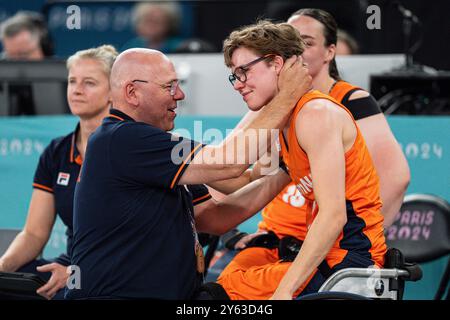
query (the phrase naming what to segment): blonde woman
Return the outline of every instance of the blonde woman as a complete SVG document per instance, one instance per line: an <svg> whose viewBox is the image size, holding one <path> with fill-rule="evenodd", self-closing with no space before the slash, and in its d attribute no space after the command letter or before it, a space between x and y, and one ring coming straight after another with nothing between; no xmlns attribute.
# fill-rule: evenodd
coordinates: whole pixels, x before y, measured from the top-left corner
<svg viewBox="0 0 450 320"><path fill-rule="evenodd" d="M0 271L9 272L26 272L37 273L48 282L38 289L37 293L48 299L62 299L68 274L66 270L70 262L70 256L72 239L73 207L74 192L76 183L84 157L89 136L101 123L102 119L109 113L110 99L109 77L112 65L118 53L115 48L109 45L104 45L100 47L79 51L67 59L68 78L67 97L72 114L80 118L74 131L67 135L52 140L42 154L34 176L32 195L27 218L24 228L18 235L5 253L0 259ZM67 252L54 259L48 260L43 259L35 260L41 252L49 239L57 214L67 227Z"/></svg>

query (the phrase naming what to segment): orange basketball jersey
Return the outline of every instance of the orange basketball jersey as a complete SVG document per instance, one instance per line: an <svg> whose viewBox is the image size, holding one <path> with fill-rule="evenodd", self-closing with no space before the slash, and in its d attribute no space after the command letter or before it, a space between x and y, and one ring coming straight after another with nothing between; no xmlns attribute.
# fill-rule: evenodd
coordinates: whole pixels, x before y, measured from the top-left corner
<svg viewBox="0 0 450 320"><path fill-rule="evenodd" d="M306 225L306 210L305 199L296 187L294 183L291 183L287 186L263 209L262 214L263 220L258 224L258 228L260 229L273 231L279 238L290 235L302 240L306 237L307 228ZM356 90L360 88L342 80L336 82L328 95L340 102L351 91Z"/></svg>
<svg viewBox="0 0 450 320"><path fill-rule="evenodd" d="M314 196L313 185L308 157L298 144L295 128L295 119L304 105L311 100L320 98L330 100L346 111L352 119L357 131L357 136L352 146L345 154L345 182L346 188L345 192L347 207L347 223L329 253L326 259L330 268L343 261L349 251L356 251L362 254L370 254L371 258L380 268L383 264L386 248L383 230L383 217L381 213L381 202L379 194L379 181L369 153L362 136L350 112L342 105L331 97L316 91L311 91L303 96L298 103L290 119L290 124L287 136L287 147L282 134L280 139L283 158L289 170L292 180L305 199L307 214L307 226L311 223L318 210Z"/></svg>

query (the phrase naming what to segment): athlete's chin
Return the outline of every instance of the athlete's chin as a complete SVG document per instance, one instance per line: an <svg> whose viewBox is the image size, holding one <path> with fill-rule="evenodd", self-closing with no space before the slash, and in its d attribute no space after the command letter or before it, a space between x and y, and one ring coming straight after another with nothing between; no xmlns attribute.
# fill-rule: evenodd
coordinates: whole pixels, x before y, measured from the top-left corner
<svg viewBox="0 0 450 320"><path fill-rule="evenodd" d="M256 111L260 110L263 106L263 104L257 103L247 103L248 109L252 111Z"/></svg>

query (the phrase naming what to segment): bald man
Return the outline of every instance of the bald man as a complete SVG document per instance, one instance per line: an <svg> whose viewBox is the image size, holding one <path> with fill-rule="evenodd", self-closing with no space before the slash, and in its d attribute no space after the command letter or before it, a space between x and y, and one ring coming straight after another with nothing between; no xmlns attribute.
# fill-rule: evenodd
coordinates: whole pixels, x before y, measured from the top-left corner
<svg viewBox="0 0 450 320"><path fill-rule="evenodd" d="M254 130L265 128L280 128L288 118L293 107L300 97L310 88L311 80L298 57L291 57L279 74L279 94L264 107L257 118L239 132L234 132L219 146L205 146L197 142L175 136L166 131L173 129L178 101L184 99L173 64L163 53L149 49L130 49L119 55L113 66L110 79L113 105L110 114L90 137L74 200L74 233L72 263L81 269L81 288L66 291L66 298L116 299L143 298L168 299L191 299L200 284L203 268L202 251L197 238L197 231L221 234L259 210L289 182L288 176L280 170L275 174L247 186L233 194L220 203L211 200L207 189L199 184L239 176L253 161L266 152L267 148L249 148L246 143L237 143L237 140L254 135ZM265 143L269 146L271 137L264 134ZM234 161L220 161L219 155Z"/></svg>

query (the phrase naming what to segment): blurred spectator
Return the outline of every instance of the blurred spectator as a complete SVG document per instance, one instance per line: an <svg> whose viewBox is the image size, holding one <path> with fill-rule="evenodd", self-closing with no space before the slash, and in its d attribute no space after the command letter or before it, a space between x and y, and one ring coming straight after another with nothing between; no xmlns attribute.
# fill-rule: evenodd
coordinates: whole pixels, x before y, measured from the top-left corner
<svg viewBox="0 0 450 320"><path fill-rule="evenodd" d="M149 1L143 3L137 4L133 10L132 17L135 30L138 37L130 40L123 46L122 50L135 47L139 47L155 49L165 53L172 53L178 46L182 39L177 36L181 15L180 7L174 2Z"/></svg>
<svg viewBox="0 0 450 320"><path fill-rule="evenodd" d="M0 60L21 60L38 61L53 55L53 46L44 17L39 13L28 11L21 11L2 22L0 26L0 39L2 43L4 51L0 54ZM11 95L14 96L14 107L9 112L14 115L30 115L35 113L35 108L31 86L27 83L17 83L9 87Z"/></svg>
<svg viewBox="0 0 450 320"><path fill-rule="evenodd" d="M174 53L210 53L219 52L212 43L209 42L198 38L191 38L183 41L177 47L174 51Z"/></svg>
<svg viewBox="0 0 450 320"><path fill-rule="evenodd" d="M4 21L0 27L0 38L2 42L4 50L1 56L2 59L20 60L41 60L53 54L53 46L50 38L45 20L39 13L25 11L21 11Z"/></svg>
<svg viewBox="0 0 450 320"><path fill-rule="evenodd" d="M337 32L337 40L336 51L336 55L347 55L358 54L359 52L359 47L357 42L350 34L345 31L341 29L340 28Z"/></svg>

